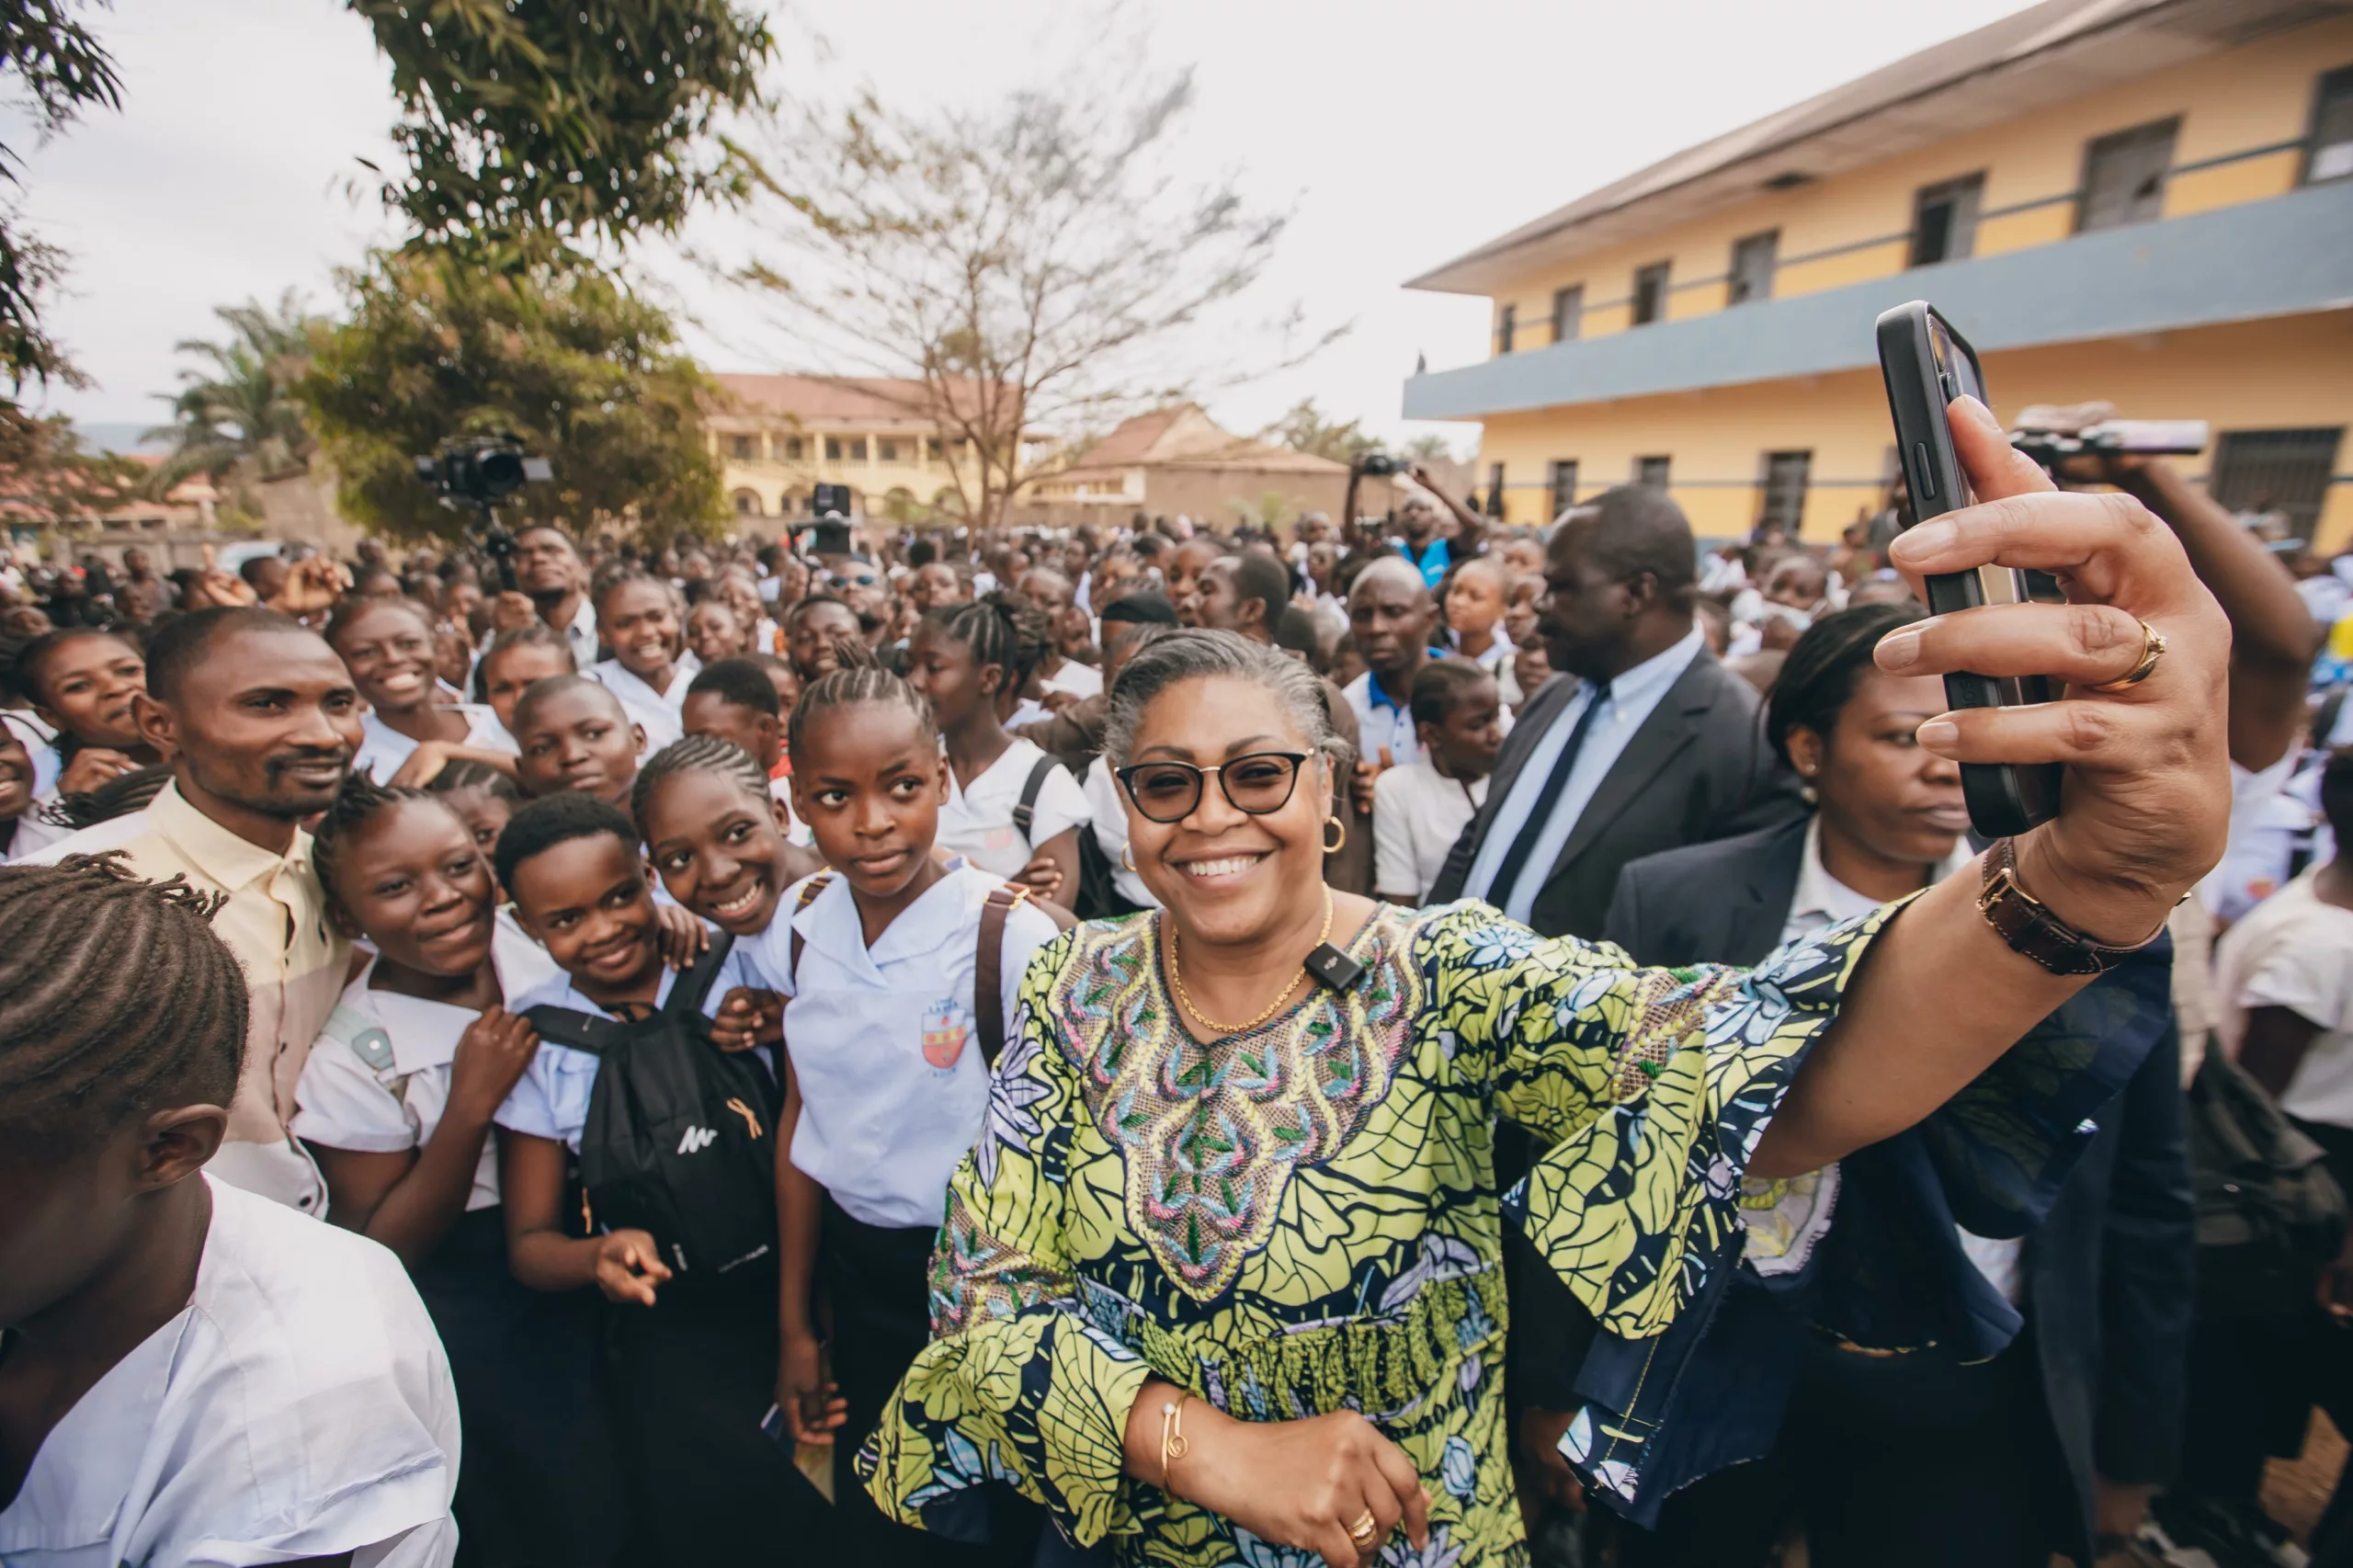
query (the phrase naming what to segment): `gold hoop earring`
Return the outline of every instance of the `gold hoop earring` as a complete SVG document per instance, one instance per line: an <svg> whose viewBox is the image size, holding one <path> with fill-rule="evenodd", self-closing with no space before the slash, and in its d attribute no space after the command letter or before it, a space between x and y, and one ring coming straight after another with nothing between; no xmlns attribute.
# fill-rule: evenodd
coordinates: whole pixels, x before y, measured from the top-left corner
<svg viewBox="0 0 2353 1568"><path fill-rule="evenodd" d="M1327 819L1326 826L1338 828L1339 836L1336 842L1327 842L1324 846L1324 853L1327 855L1337 853L1346 844L1347 837L1347 824L1336 814Z"/></svg>
<svg viewBox="0 0 2353 1568"><path fill-rule="evenodd" d="M1137 870L1131 853L1131 846L1123 846L1120 855L1120 863L1123 869L1132 873Z"/></svg>

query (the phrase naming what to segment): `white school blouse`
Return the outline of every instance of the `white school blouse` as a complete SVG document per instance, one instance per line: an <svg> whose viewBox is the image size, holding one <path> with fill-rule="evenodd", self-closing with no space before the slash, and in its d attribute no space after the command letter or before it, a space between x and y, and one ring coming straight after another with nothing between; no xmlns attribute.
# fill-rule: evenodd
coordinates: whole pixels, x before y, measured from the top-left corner
<svg viewBox="0 0 2353 1568"><path fill-rule="evenodd" d="M332 1011L309 1057L296 1089L297 1111L290 1125L297 1138L331 1148L365 1152L397 1152L422 1147L430 1140L447 1107L458 1040L480 1015L473 1009L369 987L376 959L371 957ZM562 975L547 953L501 915L494 930L493 959L504 995L513 999ZM469 1211L499 1204L495 1142L486 1138L466 1207Z"/></svg>
<svg viewBox="0 0 2353 1568"><path fill-rule="evenodd" d="M388 727L372 710L362 717L363 741L353 759L353 771L379 784L388 784L399 768L417 748L418 742ZM468 746L516 753L517 744L489 706L466 703L444 705L466 717L470 728L460 744Z"/></svg>
<svg viewBox="0 0 2353 1568"><path fill-rule="evenodd" d="M943 1220L947 1181L980 1134L990 1099L974 1011L978 932L983 905L1002 878L960 864L903 911L870 949L848 883L838 875L805 909L797 909L801 883L788 891L779 907L796 912L757 937L756 966L773 990L786 996L783 1034L802 1103L790 1158L856 1220L881 1227L936 1229ZM1025 903L1006 916L999 974L985 979L998 987L1006 1033L1002 1071L1018 1074L1016 1014L1020 981L1032 955L1058 934L1053 919ZM796 977L790 950L795 930L805 941Z"/></svg>
<svg viewBox="0 0 2353 1568"><path fill-rule="evenodd" d="M600 1057L545 1040L493 1119L497 1126L563 1143L578 1153ZM536 1006L554 1006L598 1017L617 1017L574 988L570 977L559 970L549 981L508 996L507 1010L519 1013ZM724 960L708 994L702 1011L714 1017L730 991L740 986L763 987L745 951L747 944L738 944ZM654 1003L658 1006L668 998L678 972L664 966Z"/></svg>
<svg viewBox="0 0 2353 1568"><path fill-rule="evenodd" d="M584 672L613 692L631 720L644 731L645 744L642 756L648 757L684 736L682 711L688 687L700 667L699 659L689 651L676 660L669 690L660 693L614 658L600 661Z"/></svg>
<svg viewBox="0 0 2353 1568"><path fill-rule="evenodd" d="M214 1207L190 1303L102 1376L46 1437L15 1500L0 1517L0 1560L13 1568L232 1568L352 1552L355 1568L448 1568L458 1542L450 1508L460 1460L459 1411L446 1356L418 1296L399 1259L376 1243L204 1176Z"/></svg>
<svg viewBox="0 0 2353 1568"><path fill-rule="evenodd" d="M1064 767L1057 767L1046 776L1034 806L1030 831L1026 839L1014 824L1013 814L1034 765L1046 754L1031 741L1016 737L1002 755L967 788L958 781L950 767L949 800L940 811L936 843L941 848L1001 879L1017 876L1039 847L1066 829L1089 822L1092 813L1083 790Z"/></svg>

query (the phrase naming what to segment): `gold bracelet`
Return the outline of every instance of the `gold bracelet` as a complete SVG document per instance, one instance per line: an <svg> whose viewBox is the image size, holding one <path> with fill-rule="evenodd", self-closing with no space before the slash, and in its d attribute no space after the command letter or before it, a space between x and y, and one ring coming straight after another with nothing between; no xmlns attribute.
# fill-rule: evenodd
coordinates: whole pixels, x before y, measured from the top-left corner
<svg viewBox="0 0 2353 1568"><path fill-rule="evenodd" d="M1190 1444L1181 1430L1181 1414L1185 1402L1190 1398L1189 1392L1180 1391L1178 1399L1163 1404L1160 1451L1163 1474L1161 1487L1164 1492L1170 1492L1169 1479L1172 1461L1187 1457Z"/></svg>

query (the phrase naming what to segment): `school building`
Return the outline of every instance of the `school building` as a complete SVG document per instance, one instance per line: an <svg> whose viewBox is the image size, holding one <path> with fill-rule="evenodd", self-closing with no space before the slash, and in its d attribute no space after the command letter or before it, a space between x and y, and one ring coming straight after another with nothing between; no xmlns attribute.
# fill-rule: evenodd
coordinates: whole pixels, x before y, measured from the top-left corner
<svg viewBox="0 0 2353 1568"><path fill-rule="evenodd" d="M1542 522L1571 500L1631 480L1665 484L1705 538L1730 538L1776 517L1820 541L1878 506L1895 462L1871 328L1879 312L1915 298L1932 301L1981 351L1995 412L2106 399L2125 417L2205 419L2213 434L2205 453L2181 460L2233 508L2279 509L2329 550L2353 538L2353 6L2302 0L2049 0L1598 188L1412 281L1409 287L1485 296L1493 301L1493 352L1483 362L1410 378L1403 400L1407 417L1482 422L1483 481L1510 521Z"/></svg>

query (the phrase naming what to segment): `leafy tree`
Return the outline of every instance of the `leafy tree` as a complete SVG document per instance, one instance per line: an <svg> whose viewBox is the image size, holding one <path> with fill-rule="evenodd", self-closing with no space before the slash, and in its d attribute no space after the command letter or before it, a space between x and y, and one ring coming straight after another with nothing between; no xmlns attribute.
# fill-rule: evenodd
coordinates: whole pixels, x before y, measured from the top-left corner
<svg viewBox="0 0 2353 1568"><path fill-rule="evenodd" d="M1154 76L1140 62L1122 67L1115 40L980 110L888 105L869 92L842 106L772 114L752 215L759 235L751 259L731 270L799 341L838 368L900 382L871 387L928 422L960 460L948 466L950 512L984 528L998 524L1008 502L1057 460L1050 437L1072 437L1172 400L1203 379L1235 381L1311 353L1329 336L1301 345L1296 310L1264 331L1233 321L1284 233L1286 214L1256 210L1232 177L1196 187L1179 171L1176 155L1194 98L1189 71ZM1234 344L1252 340L1277 345L1265 364L1237 364Z"/></svg>
<svg viewBox="0 0 2353 1568"><path fill-rule="evenodd" d="M176 346L177 352L199 358L204 368L181 370L183 388L169 399L174 422L146 432L145 439L170 441L173 449L150 478L152 491L160 494L196 473L220 486L233 478L238 505L253 512L250 485L305 472L317 442L292 389L309 369L313 326L295 290L288 290L274 309L253 300L241 306L218 307L215 313L232 331L227 343L187 339Z"/></svg>
<svg viewBox="0 0 2353 1568"><path fill-rule="evenodd" d="M143 465L113 454L85 450L67 415L35 419L11 404L0 403L0 499L20 517L71 529L89 525L141 495L148 476Z"/></svg>
<svg viewBox="0 0 2353 1568"><path fill-rule="evenodd" d="M774 53L774 40L757 14L723 0L347 0L389 60L403 117L392 134L410 166L383 179L385 205L405 215L423 243L451 245L517 267L556 247L603 240L620 244L640 232L674 233L696 199L747 189L743 167L727 142L710 136L721 114L758 102L758 74Z"/></svg>
<svg viewBox="0 0 2353 1568"><path fill-rule="evenodd" d="M119 108L121 86L112 59L74 13L88 9L89 0L0 0L0 76L13 91L13 107L42 139L63 131L85 108ZM63 271L63 254L25 231L13 209L0 210L0 370L18 391L28 381L82 386L87 382L40 322L42 300ZM0 183L21 187L22 158L17 150L0 142Z"/></svg>
<svg viewBox="0 0 2353 1568"><path fill-rule="evenodd" d="M347 516L381 533L410 539L458 536L469 517L439 507L432 489L415 476L414 460L452 436L511 432L554 466L553 483L528 486L513 503L515 515L594 527L635 527L653 536L707 529L724 516L720 466L702 437L700 403L714 388L679 347L668 316L600 270L540 263L510 272L487 271L442 255L390 253L343 277L350 318L319 335L313 364L296 390L313 415Z"/></svg>
<svg viewBox="0 0 2353 1568"><path fill-rule="evenodd" d="M1279 419L1259 433L1259 439L1274 442L1296 450L1349 464L1368 453L1380 449L1381 443L1360 429L1358 420L1336 425L1326 418L1311 397L1299 402Z"/></svg>

